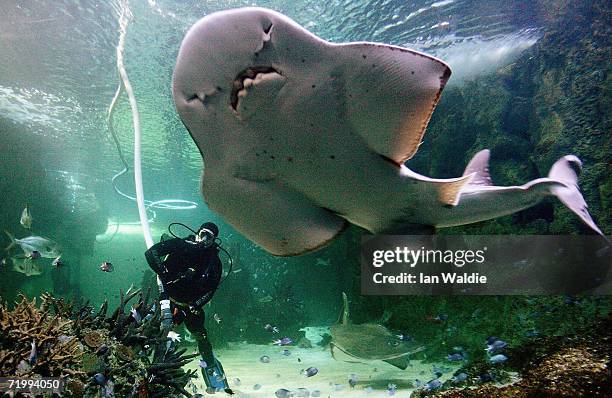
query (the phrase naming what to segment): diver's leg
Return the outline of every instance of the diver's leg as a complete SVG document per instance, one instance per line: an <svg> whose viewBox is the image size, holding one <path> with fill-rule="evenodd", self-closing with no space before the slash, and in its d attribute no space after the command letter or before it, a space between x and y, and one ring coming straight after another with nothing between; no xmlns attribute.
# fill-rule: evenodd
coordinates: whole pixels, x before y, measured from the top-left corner
<svg viewBox="0 0 612 398"><path fill-rule="evenodd" d="M229 394L233 394L227 382L225 374L221 364L213 355L212 347L205 328L205 314L203 309L195 309L186 311L188 316L185 319L185 325L197 342L199 352L203 361L206 363L206 367L201 370L206 385L209 393L219 390L223 390Z"/></svg>

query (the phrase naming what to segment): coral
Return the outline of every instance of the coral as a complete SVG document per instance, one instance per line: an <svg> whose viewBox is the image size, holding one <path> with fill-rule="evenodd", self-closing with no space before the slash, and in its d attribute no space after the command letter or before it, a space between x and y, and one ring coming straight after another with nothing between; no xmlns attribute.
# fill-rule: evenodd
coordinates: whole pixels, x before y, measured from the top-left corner
<svg viewBox="0 0 612 398"><path fill-rule="evenodd" d="M107 338L104 333L98 330L88 330L83 335L83 341L91 348L99 348L103 344L104 344Z"/></svg>
<svg viewBox="0 0 612 398"><path fill-rule="evenodd" d="M21 294L20 300L13 309L9 310L6 303L0 303L0 374L7 375L13 375L30 376L36 374L42 374L48 377L53 376L80 375L80 371L75 369L80 365L81 352L77 339L70 339L72 321L57 315L51 315L49 310L36 306L36 298L30 302ZM32 361L31 354L35 345L36 359Z"/></svg>
<svg viewBox="0 0 612 398"><path fill-rule="evenodd" d="M130 288L126 292L120 291L120 306L107 318L108 305L105 301L97 312L87 303L76 310L74 304L46 293L41 296L42 304L37 307L35 299L30 302L23 296L11 311L6 303L0 303L0 374L33 377L64 376L66 383L66 397L78 397L91 398L103 396L138 397L165 397L181 395L191 396L184 388L191 378L197 377L195 371L186 372L181 368L199 354L185 355L185 350L178 350L168 344L167 338L160 330L160 314L154 305L147 303L148 294L143 297L139 290ZM123 312L128 302L139 295L139 301L131 307L142 316L137 320L129 313ZM32 342L36 342L37 360L30 360Z"/></svg>

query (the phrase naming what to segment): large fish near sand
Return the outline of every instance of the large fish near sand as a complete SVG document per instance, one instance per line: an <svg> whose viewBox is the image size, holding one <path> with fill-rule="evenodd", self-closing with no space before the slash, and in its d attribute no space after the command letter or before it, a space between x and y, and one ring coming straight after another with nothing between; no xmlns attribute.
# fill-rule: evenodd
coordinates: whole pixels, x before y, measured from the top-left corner
<svg viewBox="0 0 612 398"><path fill-rule="evenodd" d="M399 233L468 224L509 214L531 207L549 195L556 196L586 224L597 233L601 232L587 211L587 206L577 186L577 173L581 166L580 160L572 155L561 157L552 167L548 175L519 186L494 186L488 172L489 150L476 153L460 178L436 179L417 174L404 165L416 152L451 71L445 63L432 56L397 46L365 42L335 44L322 40L282 14L262 8L242 8L210 14L198 21L187 33L181 45L173 76L173 96L179 115L201 152L205 165L201 187L206 204L247 237L274 255L296 255L316 249L328 243L350 222L374 233Z"/></svg>

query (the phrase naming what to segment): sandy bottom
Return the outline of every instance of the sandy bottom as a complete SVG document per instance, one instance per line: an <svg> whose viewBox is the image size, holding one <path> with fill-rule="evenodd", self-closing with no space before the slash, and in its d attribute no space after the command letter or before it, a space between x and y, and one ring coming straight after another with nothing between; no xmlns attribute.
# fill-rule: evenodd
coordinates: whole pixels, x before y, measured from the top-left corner
<svg viewBox="0 0 612 398"><path fill-rule="evenodd" d="M286 347L290 352L289 356L282 355L283 347L240 343L231 345L227 348L215 350L215 354L222 363L230 386L235 393L234 397L259 397L274 398L276 390L284 388L293 392L293 397L312 396L300 393L299 388L304 388L311 394L317 389L320 393L320 397L389 397L388 383L398 386L394 396L407 398L414 389L414 380L418 379L426 382L433 378L432 364L418 361L411 361L411 365L405 371L381 361L374 361L367 363L350 363L333 360L329 350L317 347L308 349L293 347ZM438 364L451 369L440 378L442 382L451 377L458 366L451 363ZM199 393L205 395L205 386L201 375L198 371L199 377L193 381ZM316 367L319 372L315 376L305 377L300 371L309 367ZM354 388L350 387L348 381L351 374L357 375L357 383ZM195 360L186 366L190 369L197 369L199 363ZM270 356L270 363L262 363L259 358L264 355ZM225 396L225 393L217 393L213 396Z"/></svg>

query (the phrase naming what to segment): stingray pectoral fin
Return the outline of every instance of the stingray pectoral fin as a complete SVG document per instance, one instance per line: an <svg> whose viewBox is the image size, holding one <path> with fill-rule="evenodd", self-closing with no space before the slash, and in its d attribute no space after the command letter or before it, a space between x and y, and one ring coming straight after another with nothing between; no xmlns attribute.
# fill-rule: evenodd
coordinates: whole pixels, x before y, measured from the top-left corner
<svg viewBox="0 0 612 398"><path fill-rule="evenodd" d="M204 173L202 186L203 196L210 209L223 215L225 220L250 239L272 254L280 256L293 256L314 250L326 244L345 228L346 221L330 212L313 204L300 194L286 188L272 180L266 181L254 181L233 177L214 176Z"/></svg>
<svg viewBox="0 0 612 398"><path fill-rule="evenodd" d="M427 125L440 97L443 88L451 74L450 68L441 60L418 52L398 47L374 43L351 43L335 45L340 49L335 55L335 62L345 64L341 77L343 81L346 117L353 128L365 141L372 150L387 157L400 164L414 155L420 144Z"/></svg>
<svg viewBox="0 0 612 398"><path fill-rule="evenodd" d="M551 168L548 177L552 180L560 182L562 184L557 184L551 187L550 192L554 195L583 221L589 227L600 235L604 235L595 223L587 209L588 207L578 187L578 175L582 166L580 159L573 155L566 155L555 162Z"/></svg>

